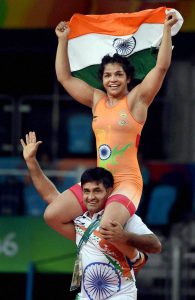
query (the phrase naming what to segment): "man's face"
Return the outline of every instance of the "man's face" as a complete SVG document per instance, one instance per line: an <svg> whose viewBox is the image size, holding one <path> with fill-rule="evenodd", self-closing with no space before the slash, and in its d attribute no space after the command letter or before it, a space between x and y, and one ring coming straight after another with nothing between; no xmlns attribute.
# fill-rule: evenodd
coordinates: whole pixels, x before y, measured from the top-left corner
<svg viewBox="0 0 195 300"><path fill-rule="evenodd" d="M89 211L90 215L93 215L93 213L96 213L102 210L104 206L105 202L110 194L112 190L112 188L110 188L106 189L102 183L92 182L87 182L89 183L85 183L82 188L83 192L83 199L88 211Z"/></svg>

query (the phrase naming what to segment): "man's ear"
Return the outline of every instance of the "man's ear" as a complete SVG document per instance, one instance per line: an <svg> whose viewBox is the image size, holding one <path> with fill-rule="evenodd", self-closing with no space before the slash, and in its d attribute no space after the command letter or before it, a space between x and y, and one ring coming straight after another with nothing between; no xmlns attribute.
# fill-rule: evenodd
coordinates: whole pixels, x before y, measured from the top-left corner
<svg viewBox="0 0 195 300"><path fill-rule="evenodd" d="M112 186L111 188L110 186L107 190L108 198L110 196L113 190Z"/></svg>

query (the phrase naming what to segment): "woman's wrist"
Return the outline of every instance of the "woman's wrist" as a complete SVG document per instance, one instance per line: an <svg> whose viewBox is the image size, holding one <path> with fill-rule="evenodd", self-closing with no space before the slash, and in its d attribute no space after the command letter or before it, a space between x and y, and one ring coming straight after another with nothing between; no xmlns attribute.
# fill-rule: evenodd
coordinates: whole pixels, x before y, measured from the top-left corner
<svg viewBox="0 0 195 300"><path fill-rule="evenodd" d="M58 44L65 46L68 44L68 37L60 36L62 37L58 37Z"/></svg>
<svg viewBox="0 0 195 300"><path fill-rule="evenodd" d="M164 32L169 32L167 33L171 32L171 26L168 24L164 24Z"/></svg>

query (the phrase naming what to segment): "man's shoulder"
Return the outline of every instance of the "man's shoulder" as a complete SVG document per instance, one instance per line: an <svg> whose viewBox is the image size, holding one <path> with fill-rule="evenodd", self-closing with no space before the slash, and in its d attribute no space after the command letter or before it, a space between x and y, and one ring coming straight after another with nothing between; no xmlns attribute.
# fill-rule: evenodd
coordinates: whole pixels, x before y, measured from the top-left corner
<svg viewBox="0 0 195 300"><path fill-rule="evenodd" d="M135 215L131 216L127 222L128 223L132 224L135 223L143 223L142 218L141 220L141 216L140 218L137 214L133 214Z"/></svg>
<svg viewBox="0 0 195 300"><path fill-rule="evenodd" d="M137 230L137 227L142 226L144 224L142 220L138 215L134 214L134 215L130 217L125 225L125 229L127 230L131 229L131 231L134 231L136 227Z"/></svg>
<svg viewBox="0 0 195 300"><path fill-rule="evenodd" d="M146 225L138 215L135 214L131 217L130 217L125 226L125 229L128 231L135 232L133 233L140 234L151 234L153 233Z"/></svg>

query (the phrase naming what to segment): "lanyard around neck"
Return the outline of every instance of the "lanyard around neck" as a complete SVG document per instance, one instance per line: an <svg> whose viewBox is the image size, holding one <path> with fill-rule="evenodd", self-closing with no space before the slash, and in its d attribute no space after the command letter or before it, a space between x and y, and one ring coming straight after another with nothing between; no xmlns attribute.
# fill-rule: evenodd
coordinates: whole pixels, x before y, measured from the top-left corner
<svg viewBox="0 0 195 300"><path fill-rule="evenodd" d="M77 254L79 254L81 248L84 242L85 244L88 240L93 231L97 228L100 223L100 219L98 218L93 222L91 223L84 233L81 239L80 240L79 244L77 248Z"/></svg>

